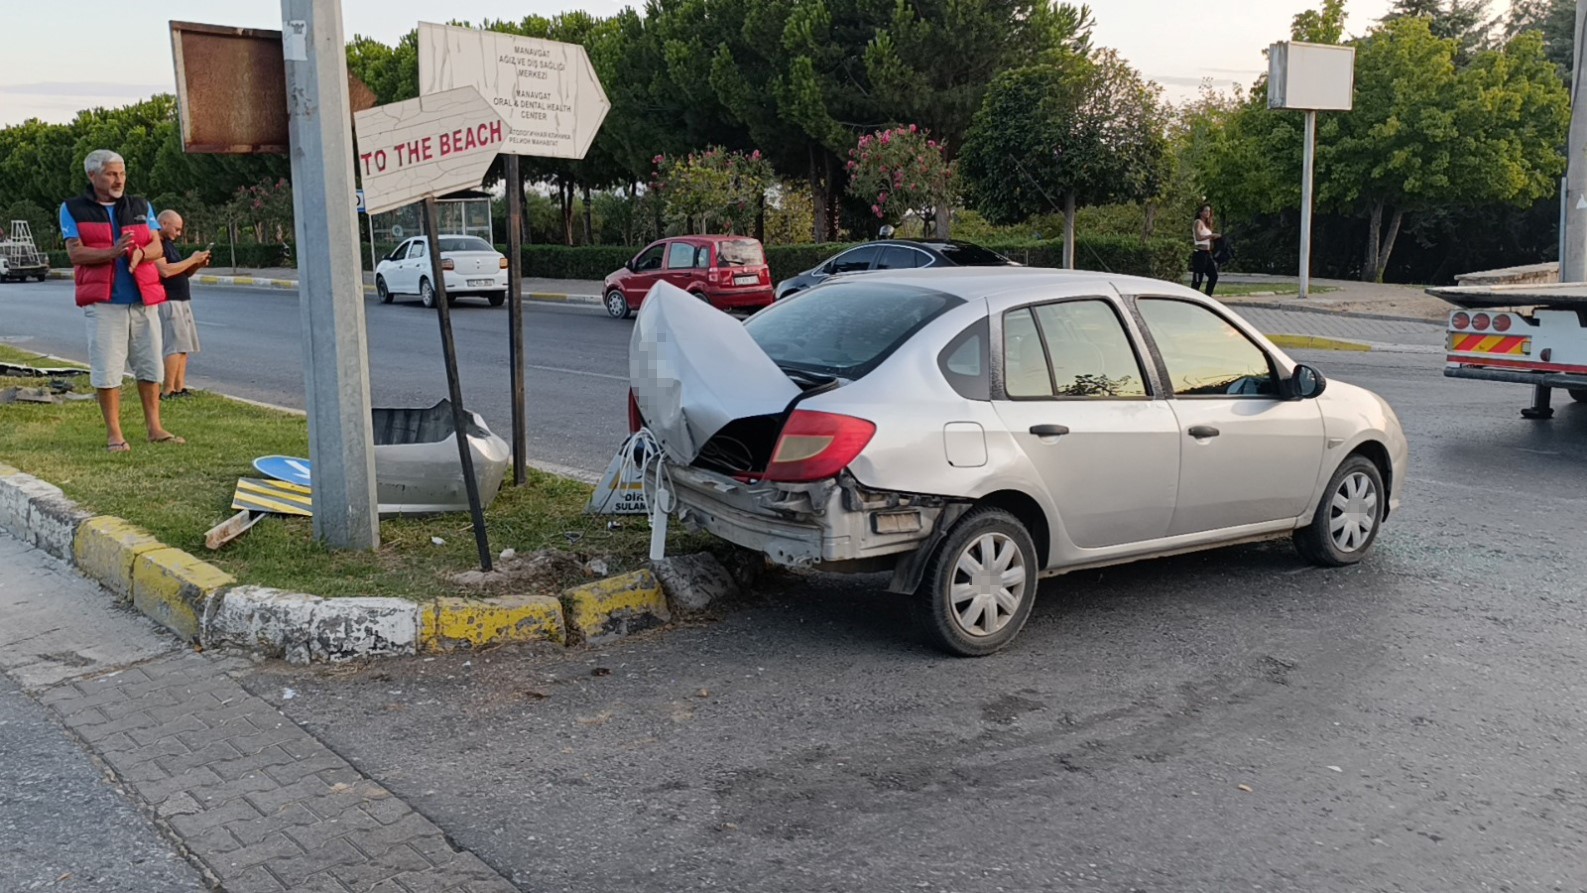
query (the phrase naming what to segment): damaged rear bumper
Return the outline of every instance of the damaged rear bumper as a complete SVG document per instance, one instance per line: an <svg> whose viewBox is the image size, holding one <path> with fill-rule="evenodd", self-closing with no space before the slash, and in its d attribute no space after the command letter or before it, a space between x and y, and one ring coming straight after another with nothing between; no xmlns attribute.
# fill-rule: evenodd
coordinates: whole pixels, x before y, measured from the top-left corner
<svg viewBox="0 0 1587 893"><path fill-rule="evenodd" d="M828 565L831 570L879 570L888 568L900 554L916 551L930 537L948 502L939 497L867 490L845 473L836 479L807 484L745 483L713 472L668 463L671 480L684 522L745 548L761 552L778 565L793 567Z"/></svg>

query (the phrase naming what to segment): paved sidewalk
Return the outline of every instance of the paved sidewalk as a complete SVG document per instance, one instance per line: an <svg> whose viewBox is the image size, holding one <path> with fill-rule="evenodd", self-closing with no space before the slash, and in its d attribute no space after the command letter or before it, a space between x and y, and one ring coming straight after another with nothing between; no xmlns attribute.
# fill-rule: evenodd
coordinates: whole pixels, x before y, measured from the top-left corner
<svg viewBox="0 0 1587 893"><path fill-rule="evenodd" d="M234 678L252 668L245 659L202 656L153 631L143 617L114 609L110 597L41 552L0 533L0 629L6 629L0 664L81 739L135 805L228 893L510 893L519 890L472 853L452 848L441 829L356 769L262 699L249 694ZM152 875L131 886L104 889L147 891L177 889ZM26 889L0 876L0 890ZM99 641L109 640L108 654L94 652ZM0 823L8 847L13 833ZM31 766L38 756L22 757Z"/></svg>
<svg viewBox="0 0 1587 893"><path fill-rule="evenodd" d="M1347 314L1325 314L1244 306L1230 303L1238 313L1266 334L1316 336L1365 343L1377 350L1395 350L1405 352L1441 352L1444 345L1444 326L1431 323L1364 318Z"/></svg>
<svg viewBox="0 0 1587 893"><path fill-rule="evenodd" d="M1445 302L1426 294L1422 286L1385 283L1369 283L1352 280L1311 279L1312 287L1329 289L1301 300L1297 294L1279 295L1214 296L1233 306L1248 305L1329 314L1380 316L1442 324L1453 308ZM1220 289L1226 284L1298 288L1296 277L1255 274L1229 273L1220 276Z"/></svg>

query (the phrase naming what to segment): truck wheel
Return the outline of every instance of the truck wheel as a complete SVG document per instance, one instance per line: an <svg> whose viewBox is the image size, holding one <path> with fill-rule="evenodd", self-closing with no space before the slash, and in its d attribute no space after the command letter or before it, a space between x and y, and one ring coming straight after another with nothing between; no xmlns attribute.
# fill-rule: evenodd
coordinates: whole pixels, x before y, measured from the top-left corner
<svg viewBox="0 0 1587 893"><path fill-rule="evenodd" d="M1311 523L1295 532L1293 540L1297 550L1308 562L1325 567L1341 567L1359 562L1373 543L1381 526L1386 497L1381 474L1375 463L1360 455L1353 455L1345 460L1335 472L1324 492Z"/></svg>
<svg viewBox="0 0 1587 893"><path fill-rule="evenodd" d="M950 531L933 556L917 594L919 616L928 639L935 646L953 655L970 657L985 656L1004 648L1019 632L1030 614L1037 590L1037 553L1028 531L1014 516L998 508L985 507L969 511Z"/></svg>
<svg viewBox="0 0 1587 893"><path fill-rule="evenodd" d="M1580 388L1567 389L1570 396L1574 402L1583 403L1587 403L1587 389Z"/></svg>

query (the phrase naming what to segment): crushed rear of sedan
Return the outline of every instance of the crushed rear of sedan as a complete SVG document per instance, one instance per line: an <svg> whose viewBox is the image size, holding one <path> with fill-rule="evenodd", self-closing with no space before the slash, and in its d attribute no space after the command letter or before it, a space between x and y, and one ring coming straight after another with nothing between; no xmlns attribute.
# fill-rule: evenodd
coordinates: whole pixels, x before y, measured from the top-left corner
<svg viewBox="0 0 1587 893"><path fill-rule="evenodd" d="M1287 535L1315 563L1338 566L1361 560L1396 501L1408 453L1397 419L1382 399L1295 363L1226 308L1181 286L1145 279L1030 269L890 272L825 284L738 322L673 289L658 285L638 315L630 351L631 427L653 437L679 519L784 565L842 572L891 572L890 590L914 594L933 643L956 655L988 655L1012 641L1030 613L1039 576Z"/></svg>

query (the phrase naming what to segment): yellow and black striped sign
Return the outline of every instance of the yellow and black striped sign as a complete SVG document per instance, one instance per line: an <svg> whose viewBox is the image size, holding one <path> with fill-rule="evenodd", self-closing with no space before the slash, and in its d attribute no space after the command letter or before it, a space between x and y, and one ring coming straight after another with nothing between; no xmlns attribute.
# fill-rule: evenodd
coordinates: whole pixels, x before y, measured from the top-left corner
<svg viewBox="0 0 1587 893"><path fill-rule="evenodd" d="M1522 356L1530 355L1531 338L1523 336L1468 334L1451 332L1448 339L1450 352Z"/></svg>
<svg viewBox="0 0 1587 893"><path fill-rule="evenodd" d="M289 515L312 516L312 501L310 488L277 480L240 478L233 498L232 509L258 511Z"/></svg>

